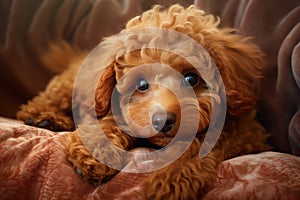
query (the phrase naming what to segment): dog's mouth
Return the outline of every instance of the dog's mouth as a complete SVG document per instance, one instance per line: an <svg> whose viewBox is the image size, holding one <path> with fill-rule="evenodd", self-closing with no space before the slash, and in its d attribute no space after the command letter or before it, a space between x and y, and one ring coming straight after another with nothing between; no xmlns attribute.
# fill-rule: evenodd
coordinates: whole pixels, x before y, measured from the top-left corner
<svg viewBox="0 0 300 200"><path fill-rule="evenodd" d="M161 149L169 144L174 138L174 136L172 135L167 134L163 133L160 132L153 136L148 138L136 138L136 140L132 148L132 149L139 148L148 148L157 150ZM204 138L208 130L208 127L206 127L198 133L196 135L197 138L202 141ZM181 141L189 141L189 138L180 138Z"/></svg>
<svg viewBox="0 0 300 200"><path fill-rule="evenodd" d="M133 147L133 149L138 148L147 148L154 149L158 150L164 147L164 146L153 143L147 138L137 138L137 139Z"/></svg>
<svg viewBox="0 0 300 200"><path fill-rule="evenodd" d="M155 135L151 137L147 138L143 138L137 137L134 145L133 148L148 148L155 149L157 150L162 148L166 146L171 142L174 137L174 136L164 133L160 132Z"/></svg>

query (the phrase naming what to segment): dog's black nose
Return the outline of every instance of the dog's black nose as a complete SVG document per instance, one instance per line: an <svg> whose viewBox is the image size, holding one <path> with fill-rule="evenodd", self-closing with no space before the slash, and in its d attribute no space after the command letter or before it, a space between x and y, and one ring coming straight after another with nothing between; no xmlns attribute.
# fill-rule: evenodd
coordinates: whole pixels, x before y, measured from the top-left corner
<svg viewBox="0 0 300 200"><path fill-rule="evenodd" d="M169 112L165 114L154 114L152 118L152 124L155 129L156 130L160 132L166 133L170 131L174 126L176 121L176 117L175 114Z"/></svg>

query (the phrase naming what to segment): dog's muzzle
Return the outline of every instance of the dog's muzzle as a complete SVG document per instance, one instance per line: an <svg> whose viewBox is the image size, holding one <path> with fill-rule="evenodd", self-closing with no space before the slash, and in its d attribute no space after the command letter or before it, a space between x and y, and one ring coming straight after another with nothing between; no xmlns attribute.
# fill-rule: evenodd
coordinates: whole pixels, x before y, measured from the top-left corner
<svg viewBox="0 0 300 200"><path fill-rule="evenodd" d="M166 134L167 133L172 130L175 125L176 121L176 117L174 113L170 112L166 112L168 113L157 113L152 116L152 125L156 131L161 132Z"/></svg>

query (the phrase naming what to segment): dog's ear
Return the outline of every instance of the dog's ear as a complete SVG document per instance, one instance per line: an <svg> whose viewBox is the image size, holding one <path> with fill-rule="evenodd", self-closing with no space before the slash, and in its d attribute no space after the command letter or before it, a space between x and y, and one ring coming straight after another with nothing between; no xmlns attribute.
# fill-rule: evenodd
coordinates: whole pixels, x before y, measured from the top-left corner
<svg viewBox="0 0 300 200"><path fill-rule="evenodd" d="M227 110L230 115L236 116L250 111L256 106L258 98L258 91L261 79L262 79L262 71L265 65L264 55L259 48L250 42L249 38L244 38L240 36L234 35L225 30L225 31L220 38L219 45L212 45L216 47L211 54L221 74L225 86L227 101Z"/></svg>
<svg viewBox="0 0 300 200"><path fill-rule="evenodd" d="M114 62L109 65L109 66L105 68L103 73L99 80L96 90L95 99L95 109L97 117L100 118L106 115L110 109L111 103L111 98L113 90L116 84L115 72L114 67Z"/></svg>

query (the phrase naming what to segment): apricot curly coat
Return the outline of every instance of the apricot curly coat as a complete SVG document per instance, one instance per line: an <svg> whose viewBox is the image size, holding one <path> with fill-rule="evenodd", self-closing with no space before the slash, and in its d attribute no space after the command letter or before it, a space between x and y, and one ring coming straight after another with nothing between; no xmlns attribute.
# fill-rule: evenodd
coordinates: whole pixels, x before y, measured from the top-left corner
<svg viewBox="0 0 300 200"><path fill-rule="evenodd" d="M221 161L240 155L264 151L269 149L266 140L268 136L264 129L255 119L255 108L258 99L256 94L261 77L260 72L265 63L261 51L247 39L235 34L233 29L218 29L219 20L192 6L186 9L178 5L174 5L167 10L163 10L158 6L129 21L125 30L132 30L149 27L163 28L177 31L190 37L199 43L209 54L216 64L222 77L226 91L227 105L227 114L225 124L221 135L217 143L211 152L203 158L198 157L198 153L203 141L205 134L204 132L209 124L211 113L211 97L202 97L201 95L207 88L200 86L195 88L199 106L201 107L198 133L192 144L184 154L172 164L152 173L151 177L146 181L147 187L146 195L148 199L198 199L209 189L215 178L218 165ZM69 69L54 78L49 84L46 90L27 104L23 106L17 116L28 124L44 127L54 130L74 130L74 124L70 115L73 84L74 78L82 59L86 54L71 49L65 45L62 47L54 47L48 55L49 65L57 64L54 58L62 58L61 62L70 64ZM181 73L185 73L188 64L182 59L175 57L168 52L160 51L154 51L150 49L141 49L116 58L106 69L98 83L95 99L95 108L99 122L107 137L118 147L127 150L134 148L137 138L124 133L116 123L112 115L110 102L113 90L120 79L136 66L152 63L162 63L175 69ZM66 142L67 148L66 159L68 159L75 169L81 169L83 178L95 184L101 184L116 174L118 170L113 169L96 160L82 143L76 129ZM148 112L141 108L149 108L155 102L163 100L154 98L149 94L142 94L148 97L142 99L140 94L136 91L134 105L130 109L131 117L136 117L136 122L141 124L150 123L145 113L139 114L139 112ZM154 87L150 90L165 96L163 104L179 116L178 103L170 92ZM114 150L101 152L101 148L107 148L101 137L104 136L93 135L93 140L90 145L100 147L97 154L104 159L110 159ZM167 140L161 134L157 140L154 136L150 141L161 146L166 145L174 136L172 132ZM120 167L125 166L129 160L120 154L114 159ZM122 94L122 87L127 87L122 84L118 92ZM169 152L176 153L177 149L173 149ZM119 117L129 117L121 113ZM112 46L111 51L118 51ZM145 43L149 42L145 36ZM75 61L70 57L76 57Z"/></svg>

